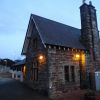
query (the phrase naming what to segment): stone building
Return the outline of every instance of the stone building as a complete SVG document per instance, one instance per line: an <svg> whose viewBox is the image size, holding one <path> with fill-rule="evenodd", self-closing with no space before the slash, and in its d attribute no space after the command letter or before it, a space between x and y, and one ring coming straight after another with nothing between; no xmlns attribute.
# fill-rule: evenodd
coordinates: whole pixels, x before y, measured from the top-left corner
<svg viewBox="0 0 100 100"><path fill-rule="evenodd" d="M99 39L99 33L97 23L96 12L95 8L92 4L91 1L88 5L84 2L81 6L80 8L81 22L81 29L79 29L57 22L48 19L32 14L31 14L27 31L22 51L22 55L26 55L26 76L25 81L28 85L37 90L40 91L47 93L50 98L56 98L59 94L59 96L65 92L67 92L71 90L75 90L81 88L86 88L88 87L93 89L95 88L95 84L94 73L95 71L100 69L99 65L100 65L99 60L100 62L100 51L99 46L100 48Z"/></svg>

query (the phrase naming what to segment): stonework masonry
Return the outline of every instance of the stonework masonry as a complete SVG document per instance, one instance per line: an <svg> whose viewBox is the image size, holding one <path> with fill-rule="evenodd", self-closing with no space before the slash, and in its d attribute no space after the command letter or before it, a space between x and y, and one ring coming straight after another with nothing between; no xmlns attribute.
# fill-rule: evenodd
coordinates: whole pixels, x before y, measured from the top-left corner
<svg viewBox="0 0 100 100"><path fill-rule="evenodd" d="M89 5L85 3L80 7L81 21L81 38L84 45L90 52L90 56L92 60L93 63L94 61L94 69L95 71L100 69L100 48L99 37L99 33L97 23L96 11L94 6L90 3Z"/></svg>
<svg viewBox="0 0 100 100"><path fill-rule="evenodd" d="M65 93L70 91L74 91L81 88L89 88L94 89L95 85L95 80L94 75L95 71L99 71L100 69L100 52L99 33L97 23L96 12L95 7L91 4L93 3L87 4L84 2L80 8L81 19L81 32L79 38L78 43L82 45L82 49L78 44L79 47L74 48L74 46L71 47L69 44L69 47L61 45L56 43L56 39L61 39L56 37L55 38L56 34L53 30L50 25L50 31L46 27L46 30L44 25L45 23L49 22L54 24L55 23L57 24L57 27L61 25L61 26L64 24L57 23L43 18L44 23L43 25L39 22L41 18L42 17L39 17L34 16L34 18L36 17L37 25L36 23L33 19L32 15L31 17L32 17L30 21L32 22L29 26L28 32L26 36L26 41L24 42L28 45L24 45L25 47L23 51L25 51L26 59L26 77L25 82L31 87L36 90L41 91L45 94L46 93L47 93L49 97L53 99L61 97ZM45 60L44 59L45 63L40 63L38 58L41 54L44 56ZM52 38L49 38L49 35L53 37L53 34L54 33L55 33L54 37L55 37L53 41L52 42ZM74 58L77 53L78 55L78 59ZM48 35L49 31L53 32L53 33ZM39 30L39 29L38 25L42 25ZM77 34L75 32L75 38ZM68 37L67 36L66 39L64 37L65 41ZM69 32L65 34L67 34L71 33ZM80 31L80 30L76 31L76 32ZM63 33L64 29L62 32Z"/></svg>
<svg viewBox="0 0 100 100"><path fill-rule="evenodd" d="M76 52L69 50L69 51L67 50L63 51L65 50L50 49L48 49L48 60L49 76L49 94L50 98L55 98L59 95L61 95L64 91L68 91L66 92L70 91L71 88L73 90L80 87L80 72L79 74L80 69L79 65L79 61L74 61L73 58ZM69 82L66 82L65 79L64 66L67 66L65 65L70 66L75 66L75 82L72 82L71 78L71 74L69 71L69 78L70 76L69 80L70 78Z"/></svg>
<svg viewBox="0 0 100 100"><path fill-rule="evenodd" d="M100 49L99 34L98 27L97 23L96 10L94 6L93 6L91 2L89 5L85 3L80 7L81 21L81 40L84 45L87 49L87 51L88 49L90 53L89 57L90 55L90 60L91 62L89 66L86 66L89 68L90 78L91 82L90 82L92 89L95 89L95 76L94 78L95 71L99 71L100 69Z"/></svg>

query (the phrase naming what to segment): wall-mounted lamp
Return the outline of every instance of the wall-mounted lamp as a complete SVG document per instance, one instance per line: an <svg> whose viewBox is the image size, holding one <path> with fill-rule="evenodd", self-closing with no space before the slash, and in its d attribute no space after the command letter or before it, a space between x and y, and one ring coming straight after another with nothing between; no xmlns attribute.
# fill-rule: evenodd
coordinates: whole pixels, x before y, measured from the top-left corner
<svg viewBox="0 0 100 100"><path fill-rule="evenodd" d="M43 55L39 55L39 60L42 60L44 58Z"/></svg>
<svg viewBox="0 0 100 100"><path fill-rule="evenodd" d="M80 55L78 54L75 55L75 56L78 61L80 59Z"/></svg>
<svg viewBox="0 0 100 100"><path fill-rule="evenodd" d="M73 59L76 60L78 60L79 62L80 58L80 54L77 53L76 55L75 53Z"/></svg>
<svg viewBox="0 0 100 100"><path fill-rule="evenodd" d="M39 64L44 64L46 61L45 55L41 54L38 56L38 60Z"/></svg>

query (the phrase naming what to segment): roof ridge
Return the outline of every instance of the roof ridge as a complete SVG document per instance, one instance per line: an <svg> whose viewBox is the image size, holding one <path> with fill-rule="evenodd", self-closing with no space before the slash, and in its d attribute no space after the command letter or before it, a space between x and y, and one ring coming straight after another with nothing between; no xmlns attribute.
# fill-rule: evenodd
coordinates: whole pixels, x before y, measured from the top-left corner
<svg viewBox="0 0 100 100"><path fill-rule="evenodd" d="M45 43L42 36L37 24L34 18L33 18L33 16L32 16L32 19L34 21L34 23L38 32L38 33L41 39L42 43L43 43L44 47L47 47L45 46ZM32 15L32 14L31 14Z"/></svg>
<svg viewBox="0 0 100 100"><path fill-rule="evenodd" d="M34 18L34 16L42 18L56 23L64 25L68 27L70 27L75 29L82 30L80 29L75 27L62 23L55 20L50 19L45 17L34 14L31 14L31 16L33 16Z"/></svg>

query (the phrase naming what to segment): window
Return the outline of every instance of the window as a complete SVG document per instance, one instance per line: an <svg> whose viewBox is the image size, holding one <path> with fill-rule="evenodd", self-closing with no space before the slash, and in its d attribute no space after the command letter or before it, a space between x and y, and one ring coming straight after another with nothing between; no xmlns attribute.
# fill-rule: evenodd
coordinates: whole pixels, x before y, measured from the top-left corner
<svg viewBox="0 0 100 100"><path fill-rule="evenodd" d="M74 66L69 67L71 68L71 78L72 82L75 82L75 77Z"/></svg>
<svg viewBox="0 0 100 100"><path fill-rule="evenodd" d="M67 82L75 82L75 66L67 66L69 65L65 66L64 67L65 80Z"/></svg>
<svg viewBox="0 0 100 100"><path fill-rule="evenodd" d="M33 48L36 49L37 49L37 39L36 37L33 41Z"/></svg>
<svg viewBox="0 0 100 100"><path fill-rule="evenodd" d="M33 58L33 60L31 70L31 80L38 80L38 63L36 59L37 58Z"/></svg>
<svg viewBox="0 0 100 100"><path fill-rule="evenodd" d="M65 81L69 82L69 66L65 66L64 68L65 76Z"/></svg>
<svg viewBox="0 0 100 100"><path fill-rule="evenodd" d="M38 78L38 68L32 68L31 73L31 80L36 80L37 82Z"/></svg>
<svg viewBox="0 0 100 100"><path fill-rule="evenodd" d="M37 62L36 57L33 62L33 68L37 68L38 66L38 60Z"/></svg>

